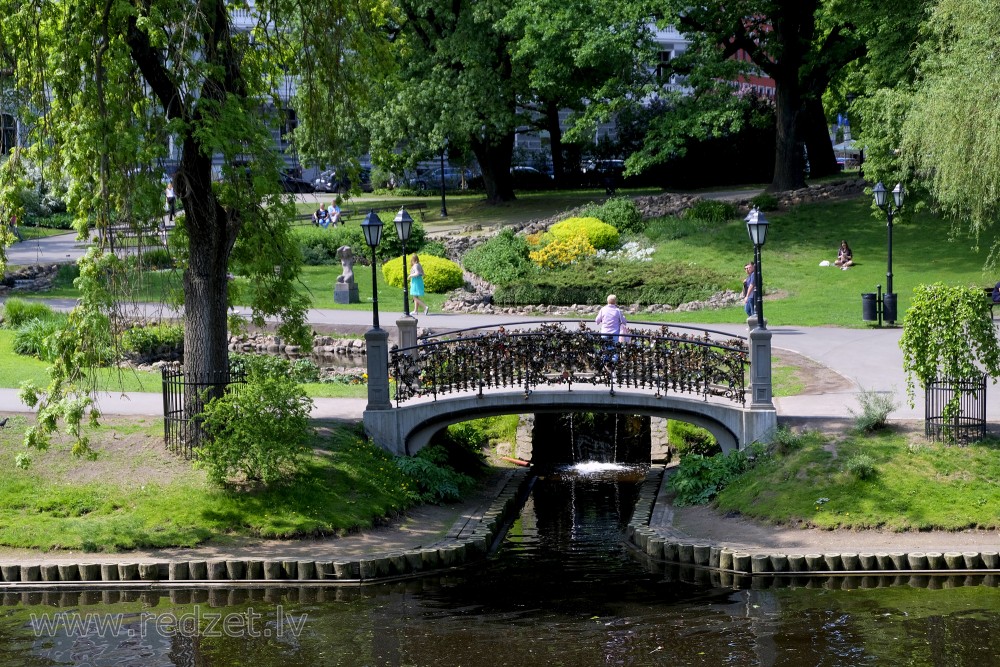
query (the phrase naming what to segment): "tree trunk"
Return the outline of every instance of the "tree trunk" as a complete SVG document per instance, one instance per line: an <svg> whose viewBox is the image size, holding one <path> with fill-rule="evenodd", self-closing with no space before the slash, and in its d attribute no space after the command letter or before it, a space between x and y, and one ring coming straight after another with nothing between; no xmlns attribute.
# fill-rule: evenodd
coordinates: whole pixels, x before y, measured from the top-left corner
<svg viewBox="0 0 1000 667"><path fill-rule="evenodd" d="M488 202L493 203L499 203L514 200L513 181L510 171L513 153L514 133L510 132L497 139L472 139L471 146L481 168Z"/></svg>
<svg viewBox="0 0 1000 667"><path fill-rule="evenodd" d="M817 99L810 99L805 102L799 122L799 135L801 139L807 146L810 165L810 179L839 173L840 169L830 140L826 119L821 100Z"/></svg>
<svg viewBox="0 0 1000 667"><path fill-rule="evenodd" d="M774 178L768 191L779 192L801 188L804 184L804 177L801 151L797 150L796 139L797 120L801 102L797 81L791 80L780 80L775 78L776 137Z"/></svg>
<svg viewBox="0 0 1000 667"><path fill-rule="evenodd" d="M546 121L547 127L550 137L550 148L553 167L553 173L556 187L562 188L567 186L563 150L562 135L559 117L559 106L554 102L549 102L546 106Z"/></svg>

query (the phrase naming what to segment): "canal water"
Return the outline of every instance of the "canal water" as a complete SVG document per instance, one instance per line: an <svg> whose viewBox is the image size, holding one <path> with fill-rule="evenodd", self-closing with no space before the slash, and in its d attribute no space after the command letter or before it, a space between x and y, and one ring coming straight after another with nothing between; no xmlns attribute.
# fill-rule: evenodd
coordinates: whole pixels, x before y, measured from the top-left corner
<svg viewBox="0 0 1000 667"><path fill-rule="evenodd" d="M649 562L624 546L623 535L645 473L644 467L594 463L558 468L539 476L493 558L442 576L362 587L308 587L294 588L5 594L0 609L0 666L84 665L161 667L258 665L265 667L336 665L392 666L661 665L734 665L841 666L870 665L1000 665L1000 592L984 578L953 577L915 582L871 577L862 582L760 580L748 588L724 587L710 577Z"/></svg>

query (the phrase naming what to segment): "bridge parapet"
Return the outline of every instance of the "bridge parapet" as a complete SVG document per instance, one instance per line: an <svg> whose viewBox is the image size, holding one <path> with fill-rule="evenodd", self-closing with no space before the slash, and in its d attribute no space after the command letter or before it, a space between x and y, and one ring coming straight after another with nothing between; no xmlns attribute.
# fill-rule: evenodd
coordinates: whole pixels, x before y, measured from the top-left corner
<svg viewBox="0 0 1000 667"><path fill-rule="evenodd" d="M574 385L606 385L613 396L616 387L651 391L657 398L668 392L704 397L720 396L745 406L745 381L749 358L747 340L724 332L656 323L633 323L618 341L587 328L587 322L575 321L520 322L517 326L537 325L532 328L478 327L422 338L416 347L391 349L389 365L396 382L396 407L409 400L458 393L520 388L527 397L535 388L561 386L572 392Z"/></svg>

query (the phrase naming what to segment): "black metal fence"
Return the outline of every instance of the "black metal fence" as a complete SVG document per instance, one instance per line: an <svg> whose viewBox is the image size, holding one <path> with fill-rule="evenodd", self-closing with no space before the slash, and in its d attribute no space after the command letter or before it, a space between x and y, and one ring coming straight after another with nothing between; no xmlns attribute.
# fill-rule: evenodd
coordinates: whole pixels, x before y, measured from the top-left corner
<svg viewBox="0 0 1000 667"><path fill-rule="evenodd" d="M569 330L560 323L545 323L534 329L525 330L500 328L492 331L476 328L423 339L416 348L392 349L389 362L396 385L395 399L398 406L409 399L472 391L480 393L493 388L523 388L526 395L539 386L563 385L570 392L575 385L608 385L613 396L616 387L650 390L658 397L669 391L704 396L720 396L742 405L745 401L745 379L749 361L746 340L720 332L698 330L694 333L679 333L661 325L642 329L633 324L622 340L610 340L576 320L577 330Z"/></svg>
<svg viewBox="0 0 1000 667"><path fill-rule="evenodd" d="M931 381L925 389L925 434L932 439L966 444L984 439L986 435L986 374L977 377L965 379L943 379Z"/></svg>
<svg viewBox="0 0 1000 667"><path fill-rule="evenodd" d="M162 390L164 405L164 440L168 450L189 459L205 437L200 425L199 417L210 397L232 392L239 392L246 383L246 372L243 367L197 375L185 372L184 369L164 367L162 371Z"/></svg>

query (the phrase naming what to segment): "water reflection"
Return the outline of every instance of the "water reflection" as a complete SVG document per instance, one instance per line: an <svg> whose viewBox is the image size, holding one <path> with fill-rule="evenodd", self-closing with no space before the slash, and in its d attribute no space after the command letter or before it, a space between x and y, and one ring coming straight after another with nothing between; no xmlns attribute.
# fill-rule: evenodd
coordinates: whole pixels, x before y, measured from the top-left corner
<svg viewBox="0 0 1000 667"><path fill-rule="evenodd" d="M909 577L857 577L853 579L754 578L752 588L737 590L720 586L705 570L651 567L628 551L621 539L644 475L643 467L610 465L556 468L540 476L499 552L489 562L444 576L363 588L302 586L297 588L6 593L0 611L0 665L280 666L313 665L726 665L994 665L1000 642L992 629L1000 620L1000 591L984 585L989 579L954 577L916 583ZM39 616L59 613L75 618L117 618L122 625L76 634L67 626L39 634ZM881 588L861 589L865 581Z"/></svg>

